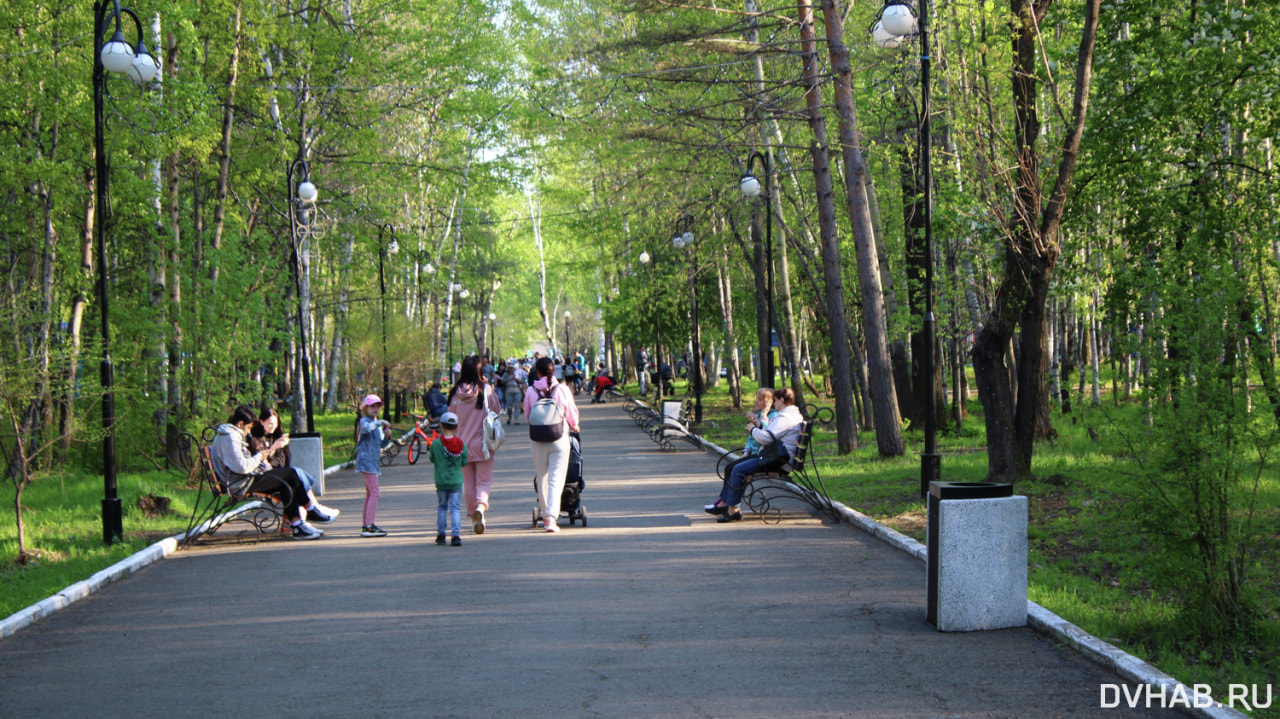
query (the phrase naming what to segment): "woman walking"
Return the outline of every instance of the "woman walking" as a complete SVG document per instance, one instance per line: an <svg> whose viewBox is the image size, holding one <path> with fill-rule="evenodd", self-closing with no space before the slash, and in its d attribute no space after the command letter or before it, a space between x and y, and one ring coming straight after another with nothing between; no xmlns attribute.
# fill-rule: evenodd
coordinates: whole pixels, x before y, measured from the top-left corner
<svg viewBox="0 0 1280 719"><path fill-rule="evenodd" d="M560 503L570 459L570 433L580 431L578 410L571 390L563 383L555 379L555 364L549 357L537 359L533 373L535 380L526 392L523 404L524 413L530 425L532 439L534 431L532 409L542 399L551 399L559 409L562 423L559 438L552 441L535 441L531 443L531 452L534 460L539 509L546 532L560 532L557 522L560 512Z"/></svg>
<svg viewBox="0 0 1280 719"><path fill-rule="evenodd" d="M498 380L498 385L501 390L503 403L507 416L506 424L510 425L514 417L516 425L519 424L519 418L521 410L521 402L525 390L522 379L517 375L516 363L512 360Z"/></svg>
<svg viewBox="0 0 1280 719"><path fill-rule="evenodd" d="M448 410L458 416L457 435L467 447L468 462L463 467L464 486L463 495L467 512L473 523L473 531L477 534L483 534L486 526L485 515L488 509L493 475L493 456L485 452L483 437L485 420L489 411L500 413L501 408L497 392L483 379L478 357L468 357L461 364L458 380L450 392Z"/></svg>

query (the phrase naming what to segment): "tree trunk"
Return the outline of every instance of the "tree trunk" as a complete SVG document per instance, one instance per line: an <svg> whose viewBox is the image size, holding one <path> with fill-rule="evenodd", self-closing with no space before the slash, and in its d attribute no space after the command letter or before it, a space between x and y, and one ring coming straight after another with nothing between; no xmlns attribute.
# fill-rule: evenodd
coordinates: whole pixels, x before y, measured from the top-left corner
<svg viewBox="0 0 1280 719"><path fill-rule="evenodd" d="M1045 206L1037 143L1041 129L1037 109L1038 29L1050 4L1048 0L1013 0L1015 23L1013 39L1015 62L1012 79L1015 107L1017 168L1014 219L1006 240L1005 272L992 308L978 336L973 352L979 392L985 408L988 450L988 477L995 480L1030 477L1030 466L1038 424L1047 405L1047 348L1045 308L1052 272L1060 252L1060 225L1069 193L1087 113L1088 96L1101 0L1085 0L1085 20L1079 49L1071 124L1063 142L1055 181ZM1021 355L1016 363L1017 385L1010 381L1004 354L1017 329L1020 334Z"/></svg>
<svg viewBox="0 0 1280 719"><path fill-rule="evenodd" d="M238 2L231 20L233 41L230 56L226 89L227 95L223 103L222 134L219 146L219 166L211 245L215 253L215 259L211 264L209 275L212 287L217 285L220 260L216 255L217 250L221 247L225 224L226 206L229 186L232 139L234 126L234 112L240 50L240 39L242 10ZM299 135L305 137L305 129Z"/></svg>
<svg viewBox="0 0 1280 719"><path fill-rule="evenodd" d="M879 266L865 183L865 159L858 145L856 111L852 94L852 72L848 49L843 42L843 19L835 0L825 0L822 4L832 70L835 76L834 92L839 118L839 135L844 164L846 197L855 241L864 319L864 331L870 364L870 381L878 453L885 457L902 455L905 451L901 433L900 418L886 337L887 331ZM833 318L844 316L842 280L839 271L839 244L825 141L825 124L821 116L822 101L816 43L813 33L813 15L808 0L800 0L801 43L806 63L805 72L810 123L816 139L813 144L824 260L824 273L830 307L827 313ZM841 353L847 342L846 338L833 336L837 421L841 413L841 403L847 417L852 418L852 381L847 374L848 358ZM838 428L840 452L846 453L854 448L853 427ZM839 333L840 322L831 322L832 330Z"/></svg>
<svg viewBox="0 0 1280 719"><path fill-rule="evenodd" d="M727 269L728 258L727 248L717 259L717 273L720 304L725 337L729 387L734 408L740 408L742 394L740 357L735 333L731 276Z"/></svg>

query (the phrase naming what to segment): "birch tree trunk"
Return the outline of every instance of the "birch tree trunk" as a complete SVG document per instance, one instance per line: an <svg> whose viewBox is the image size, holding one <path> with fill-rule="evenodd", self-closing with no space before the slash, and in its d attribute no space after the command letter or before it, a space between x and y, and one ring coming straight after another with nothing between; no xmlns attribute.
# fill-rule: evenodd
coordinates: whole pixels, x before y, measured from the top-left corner
<svg viewBox="0 0 1280 719"><path fill-rule="evenodd" d="M536 203L531 192L527 197L535 242L538 253L539 263L539 309L545 335L549 343L552 356L556 354L556 347L552 325L547 307L546 292L546 267L543 241L541 231L540 202Z"/></svg>
<svg viewBox="0 0 1280 719"><path fill-rule="evenodd" d="M231 19L233 41L229 63L226 90L227 94L223 103L222 134L219 146L219 165L213 223L213 234L211 245L216 254L221 247L225 225L226 205L229 188L232 137L234 126L234 107L238 77L242 12L241 5L237 3ZM210 268L209 275L211 282L211 288L217 285L220 261L215 258Z"/></svg>

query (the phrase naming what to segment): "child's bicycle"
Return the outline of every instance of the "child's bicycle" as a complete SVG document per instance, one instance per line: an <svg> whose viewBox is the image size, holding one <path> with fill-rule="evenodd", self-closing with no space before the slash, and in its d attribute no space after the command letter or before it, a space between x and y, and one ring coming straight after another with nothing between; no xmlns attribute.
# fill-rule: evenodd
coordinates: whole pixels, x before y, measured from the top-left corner
<svg viewBox="0 0 1280 719"><path fill-rule="evenodd" d="M426 416L411 415L415 420L414 434L407 440L408 446L408 454L407 458L410 465L414 465L424 452L428 451L432 443L441 437L438 422ZM423 422L428 421L429 434L424 429Z"/></svg>

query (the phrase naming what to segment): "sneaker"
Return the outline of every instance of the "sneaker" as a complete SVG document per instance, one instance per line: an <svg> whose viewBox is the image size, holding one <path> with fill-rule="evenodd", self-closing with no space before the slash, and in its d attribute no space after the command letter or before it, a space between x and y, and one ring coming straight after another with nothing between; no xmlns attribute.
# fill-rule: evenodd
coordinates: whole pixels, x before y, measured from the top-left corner
<svg viewBox="0 0 1280 719"><path fill-rule="evenodd" d="M315 508L307 511L307 521L315 523L326 524L332 523L336 517L336 513L330 513L325 511L317 504Z"/></svg>
<svg viewBox="0 0 1280 719"><path fill-rule="evenodd" d="M363 537L382 537L387 535L387 532L372 524L362 527L360 535Z"/></svg>
<svg viewBox="0 0 1280 719"><path fill-rule="evenodd" d="M304 521L291 527L291 538L297 540L313 540L321 538L324 533Z"/></svg>
<svg viewBox="0 0 1280 719"><path fill-rule="evenodd" d="M557 533L561 531L556 520L549 518L544 519L544 523L545 531L549 533Z"/></svg>
<svg viewBox="0 0 1280 719"><path fill-rule="evenodd" d="M435 543L438 545L446 545L446 536L443 532L436 535Z"/></svg>
<svg viewBox="0 0 1280 719"><path fill-rule="evenodd" d="M478 535L485 533L486 525L483 510L479 509L472 513L473 527L473 532Z"/></svg>
<svg viewBox="0 0 1280 719"><path fill-rule="evenodd" d="M461 546L462 542L460 536L456 535L452 537L451 542L452 546Z"/></svg>

